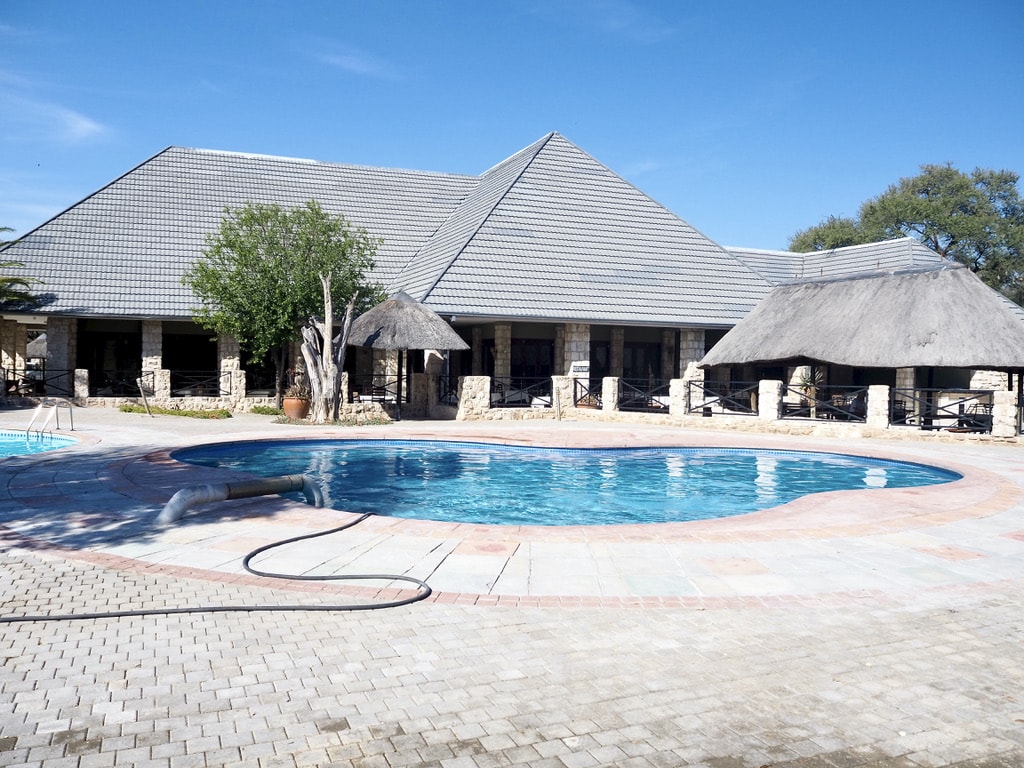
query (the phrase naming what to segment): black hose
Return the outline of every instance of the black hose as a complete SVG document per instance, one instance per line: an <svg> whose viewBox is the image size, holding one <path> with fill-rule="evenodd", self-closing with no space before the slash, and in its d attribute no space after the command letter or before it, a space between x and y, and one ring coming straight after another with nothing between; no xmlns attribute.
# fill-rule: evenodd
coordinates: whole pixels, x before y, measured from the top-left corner
<svg viewBox="0 0 1024 768"><path fill-rule="evenodd" d="M331 612L373 610L403 606L423 600L432 594L432 590L426 582L411 576L384 574L351 574L313 576L277 573L257 570L250 566L250 560L271 549L304 540L333 534L355 526L373 514L367 513L352 521L328 530L298 536L264 545L247 554L242 561L243 568L254 575L268 578L313 581L377 580L410 582L418 587L417 593L409 597L396 600L354 604L300 605L185 606L187 607L46 615L0 616L0 624L24 622L67 621L200 613L254 612Z"/></svg>

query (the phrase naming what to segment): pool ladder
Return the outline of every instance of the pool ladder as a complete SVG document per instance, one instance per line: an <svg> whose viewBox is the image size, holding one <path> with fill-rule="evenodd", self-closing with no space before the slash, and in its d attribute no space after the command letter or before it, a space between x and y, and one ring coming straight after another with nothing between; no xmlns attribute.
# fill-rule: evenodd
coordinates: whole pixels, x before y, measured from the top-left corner
<svg viewBox="0 0 1024 768"><path fill-rule="evenodd" d="M41 424L35 431L41 435L53 421L55 423L49 430L51 434L54 429L60 430L60 409L67 408L70 425L70 431L74 431L72 408L71 402L65 398L55 397L45 397L40 402L34 412L26 431L26 436L30 435L37 420L45 412L49 412Z"/></svg>

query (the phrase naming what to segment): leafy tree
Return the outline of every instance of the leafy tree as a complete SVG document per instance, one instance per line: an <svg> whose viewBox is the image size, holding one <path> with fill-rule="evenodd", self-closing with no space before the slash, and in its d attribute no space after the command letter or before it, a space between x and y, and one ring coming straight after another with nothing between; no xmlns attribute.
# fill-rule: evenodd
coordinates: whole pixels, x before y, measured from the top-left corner
<svg viewBox="0 0 1024 768"><path fill-rule="evenodd" d="M254 361L272 354L276 371L276 394L279 406L282 401L285 365L289 346L299 338L300 329L307 319L323 311L323 277L329 278L332 303L342 306L358 293L370 297L378 292L366 283L366 273L372 268L379 241L349 223L344 217L327 214L314 199L297 208L287 210L275 204L248 204L236 209L226 209L218 231L209 235L202 255L182 280L196 295L201 303L195 312L196 321L220 334L232 334L245 346Z"/></svg>
<svg viewBox="0 0 1024 768"><path fill-rule="evenodd" d="M790 248L799 251L817 250L907 236L914 237L939 254L967 265L989 285L1019 303L1024 303L1024 202L1018 189L1019 176L1011 171L976 169L968 175L948 165L922 165L920 175L902 179L880 195L862 203L857 220L831 218L816 226L799 232L790 239Z"/></svg>
<svg viewBox="0 0 1024 768"><path fill-rule="evenodd" d="M38 300L30 293L30 285L38 281L31 278L10 276L5 274L0 274L0 308L7 308L18 305L27 306L34 306ZM21 262L9 260L0 261L0 270L5 270L24 266ZM0 250L11 244L17 241L0 241ZM14 231L9 227L0 227L0 233Z"/></svg>
<svg viewBox="0 0 1024 768"><path fill-rule="evenodd" d="M826 220L814 227L799 231L790 240L789 249L798 252L806 252L822 250L826 250L859 244L863 242L859 224L856 220L845 217L829 216Z"/></svg>

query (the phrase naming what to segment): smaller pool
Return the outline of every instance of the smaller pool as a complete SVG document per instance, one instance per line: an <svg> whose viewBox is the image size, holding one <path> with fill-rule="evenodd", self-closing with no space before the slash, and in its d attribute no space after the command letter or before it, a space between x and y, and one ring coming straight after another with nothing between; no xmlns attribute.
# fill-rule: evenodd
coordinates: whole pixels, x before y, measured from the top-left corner
<svg viewBox="0 0 1024 768"><path fill-rule="evenodd" d="M0 458L34 454L60 449L74 444L76 440L66 437L47 434L43 435L36 433L27 434L24 432L0 431Z"/></svg>
<svg viewBox="0 0 1024 768"><path fill-rule="evenodd" d="M218 444L175 451L174 458L191 463L240 470L263 476L307 474L322 486L327 505L340 510L452 522L528 525L595 525L688 521L742 514L783 504L805 495L827 491L932 485L959 479L959 474L923 465L836 454L714 448L561 449L426 441L288 440Z"/></svg>

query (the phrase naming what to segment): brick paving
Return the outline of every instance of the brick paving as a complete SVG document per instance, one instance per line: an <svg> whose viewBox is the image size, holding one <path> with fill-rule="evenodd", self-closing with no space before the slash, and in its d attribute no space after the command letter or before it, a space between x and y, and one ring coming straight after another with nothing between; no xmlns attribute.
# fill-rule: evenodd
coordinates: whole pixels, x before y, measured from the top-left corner
<svg viewBox="0 0 1024 768"><path fill-rule="evenodd" d="M364 561L435 574L441 585L428 601L389 610L193 613L0 624L0 766L501 766L706 766L710 768L900 767L1005 768L1024 766L1024 477L1021 446L866 441L862 449L959 466L968 481L939 493L887 497L885 503L820 501L742 521L628 533L456 530L380 521L356 540ZM171 446L223 438L224 426L90 412L75 412L83 445L70 452L6 460L0 467L0 601L3 617L197 606L317 605L379 598L376 588L261 580L239 571L240 554L285 531L302 532L322 522L301 505L269 499L235 505L230 516L207 510L181 526L155 531L151 522L168 491L198 477L159 454ZM561 426L558 439L656 442L679 436L660 429ZM266 437L286 432L254 417L232 421L234 436ZM409 423L387 433L394 436L456 427ZM492 577L495 567L537 573L538 580ZM329 548L278 560L331 562ZM793 447L852 448L850 443L797 439ZM27 414L2 412L0 429L27 423ZM601 590L572 572L592 568L597 582L612 569ZM522 440L533 428L516 425L503 436ZM349 556L333 564L341 572L359 560Z"/></svg>

